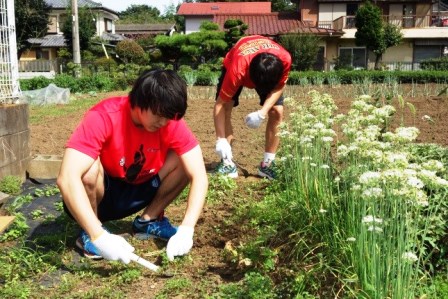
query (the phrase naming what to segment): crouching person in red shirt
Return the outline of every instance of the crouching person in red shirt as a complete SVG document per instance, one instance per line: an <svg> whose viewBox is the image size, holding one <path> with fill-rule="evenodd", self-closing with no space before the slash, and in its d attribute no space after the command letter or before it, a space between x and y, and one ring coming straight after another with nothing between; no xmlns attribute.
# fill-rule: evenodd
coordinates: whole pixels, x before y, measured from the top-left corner
<svg viewBox="0 0 448 299"><path fill-rule="evenodd" d="M138 212L143 211L133 220L132 231L140 238L155 237L168 240L166 252L169 259L187 254L192 249L194 229L203 207L208 186L208 182L201 149L196 138L186 124L183 118L187 108L187 89L185 83L175 72L166 70L152 70L142 74L137 80L128 96L108 98L102 101L88 111L66 144L66 148L57 182L62 194L65 211L81 226L82 231L76 243L88 258L102 258L129 263L134 248L122 237L109 232L103 225L107 221L124 218ZM190 185L184 217L179 227L173 226L163 214L164 209L177 197L188 184Z"/></svg>

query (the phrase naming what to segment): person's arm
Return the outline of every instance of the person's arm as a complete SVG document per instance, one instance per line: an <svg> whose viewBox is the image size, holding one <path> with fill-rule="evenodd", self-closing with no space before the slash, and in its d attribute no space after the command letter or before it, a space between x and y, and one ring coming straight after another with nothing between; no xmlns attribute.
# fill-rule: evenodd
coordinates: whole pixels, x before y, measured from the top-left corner
<svg viewBox="0 0 448 299"><path fill-rule="evenodd" d="M284 88L285 87L281 87L281 88L276 89L270 93L268 95L261 109L254 112L248 114L245 119L246 125L250 128L258 128L261 124L268 114L269 111L275 104L281 96L283 92Z"/></svg>
<svg viewBox="0 0 448 299"><path fill-rule="evenodd" d="M226 135L226 121L229 121L230 117L231 110L233 107L233 101L225 102L219 95L216 101L213 113L215 129L216 137L217 137L216 144L216 151L218 155L219 155L221 159L227 159L232 160L233 156L231 147Z"/></svg>
<svg viewBox="0 0 448 299"><path fill-rule="evenodd" d="M275 89L270 93L268 95L261 109L259 110L262 116L265 117L266 117L269 111L275 104L281 96L285 88L285 84L283 87Z"/></svg>
<svg viewBox="0 0 448 299"><path fill-rule="evenodd" d="M225 106L229 103L227 103L222 100L220 96L219 95L215 102L213 114L214 120L215 129L216 137L219 138L226 138L225 133L226 108Z"/></svg>
<svg viewBox="0 0 448 299"><path fill-rule="evenodd" d="M208 189L208 179L205 168L204 161L201 149L199 145L198 145L180 157L182 163L185 170L186 174L190 180L190 188L187 199L187 207L184 218L181 225L192 227L195 226L204 206L206 194Z"/></svg>
<svg viewBox="0 0 448 299"><path fill-rule="evenodd" d="M117 235L111 234L103 229L100 221L96 215L93 209L82 180L85 175L93 175L89 179L96 183L98 176L95 171L88 173L91 168L100 167L95 165L95 160L89 156L76 150L68 148L65 152L57 182L64 201L71 214L77 222L86 232L89 235L92 242L104 258L110 260L119 260L126 264L130 262L132 253L135 249L122 237Z"/></svg>
<svg viewBox="0 0 448 299"><path fill-rule="evenodd" d="M71 214L77 222L93 240L102 234L103 230L101 223L96 216L91 205L82 181L82 178L95 162L95 160L89 156L76 150L67 147L64 154L60 171L57 180L57 184L61 192L62 197L67 207Z"/></svg>
<svg viewBox="0 0 448 299"><path fill-rule="evenodd" d="M191 250L193 243L194 228L198 220L203 208L208 187L208 180L203 159L202 152L198 144L195 148L180 156L181 162L190 181L190 188L187 200L187 206L184 218L175 235L169 239L166 250L168 259L172 261L175 256L181 256L186 254Z"/></svg>

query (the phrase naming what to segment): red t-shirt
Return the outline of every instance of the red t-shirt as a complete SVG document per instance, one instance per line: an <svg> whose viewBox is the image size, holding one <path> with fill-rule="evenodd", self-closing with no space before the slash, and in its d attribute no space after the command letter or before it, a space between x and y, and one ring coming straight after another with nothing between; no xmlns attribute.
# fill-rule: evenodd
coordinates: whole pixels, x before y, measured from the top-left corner
<svg viewBox="0 0 448 299"><path fill-rule="evenodd" d="M235 45L226 55L223 62L226 72L219 95L223 101L230 101L240 87L255 88L254 84L250 78L249 70L250 64L253 58L260 53L269 53L275 55L282 61L284 69L282 77L277 86L279 88L283 87L286 83L291 66L291 55L282 46L270 39L259 35L255 35L241 38Z"/></svg>
<svg viewBox="0 0 448 299"><path fill-rule="evenodd" d="M198 145L197 140L183 119L177 121L173 120L168 121L167 125L154 132L149 132L141 128L136 127L132 121L130 113L131 109L128 97L113 97L102 101L89 110L68 141L65 147L75 149L95 159L99 157L106 173L112 177L121 178L131 183L139 184L146 181L159 172L166 158L168 150L172 150L178 155L182 155Z"/></svg>

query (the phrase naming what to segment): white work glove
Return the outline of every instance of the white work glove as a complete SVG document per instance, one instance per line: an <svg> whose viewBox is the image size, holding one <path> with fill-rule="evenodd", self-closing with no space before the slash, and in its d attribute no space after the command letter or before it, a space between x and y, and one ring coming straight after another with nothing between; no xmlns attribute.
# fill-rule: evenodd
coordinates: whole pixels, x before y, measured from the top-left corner
<svg viewBox="0 0 448 299"><path fill-rule="evenodd" d="M246 125L250 128L258 128L261 124L262 122L265 118L261 113L259 109L258 111L254 112L251 113L246 116L245 121Z"/></svg>
<svg viewBox="0 0 448 299"><path fill-rule="evenodd" d="M232 154L232 150L230 145L226 138L218 138L217 142L216 143L216 152L221 158L222 159L232 160L233 156Z"/></svg>
<svg viewBox="0 0 448 299"><path fill-rule="evenodd" d="M173 261L175 256L181 256L187 254L191 249L193 245L193 240L194 228L192 227L182 225L178 227L176 234L169 239L166 250L168 259L169 261Z"/></svg>
<svg viewBox="0 0 448 299"><path fill-rule="evenodd" d="M112 260L114 261L118 260L127 265L130 261L131 253L136 249L128 243L123 237L104 231L97 239L92 242L100 252L102 257L108 260Z"/></svg>

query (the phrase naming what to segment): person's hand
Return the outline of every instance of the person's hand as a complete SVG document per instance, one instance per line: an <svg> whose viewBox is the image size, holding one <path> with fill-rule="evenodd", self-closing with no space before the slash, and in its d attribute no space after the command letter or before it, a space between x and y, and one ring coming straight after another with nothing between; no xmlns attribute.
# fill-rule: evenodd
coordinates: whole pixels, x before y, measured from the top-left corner
<svg viewBox="0 0 448 299"><path fill-rule="evenodd" d="M216 143L216 153L222 158L220 159L225 159L232 160L233 156L232 154L232 150L230 145L226 138L218 138L217 142Z"/></svg>
<svg viewBox="0 0 448 299"><path fill-rule="evenodd" d="M262 122L265 118L266 117L262 115L260 111L255 111L257 112L253 112L247 115L245 121L246 125L250 128L258 128L261 124Z"/></svg>
<svg viewBox="0 0 448 299"><path fill-rule="evenodd" d="M131 253L136 249L128 243L123 237L104 231L96 240L92 241L93 245L95 245L100 252L102 257L108 260L112 260L114 261L118 260L126 264L130 263Z"/></svg>
<svg viewBox="0 0 448 299"><path fill-rule="evenodd" d="M177 233L169 239L166 250L167 254L168 260L173 261L175 256L181 256L187 254L191 249L193 245L193 240L194 228L192 227L180 225L178 229Z"/></svg>

